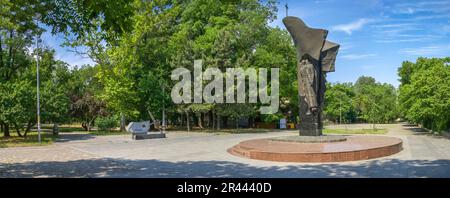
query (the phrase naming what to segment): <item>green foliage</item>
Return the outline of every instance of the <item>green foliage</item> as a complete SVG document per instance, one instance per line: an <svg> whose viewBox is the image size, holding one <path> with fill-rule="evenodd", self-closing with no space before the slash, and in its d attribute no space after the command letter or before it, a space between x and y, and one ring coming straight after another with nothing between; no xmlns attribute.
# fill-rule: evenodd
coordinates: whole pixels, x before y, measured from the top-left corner
<svg viewBox="0 0 450 198"><path fill-rule="evenodd" d="M223 116L227 116L234 119L238 119L240 118L254 115L256 112L256 111L253 106L253 105L245 103L239 103L237 104L221 104L217 106L217 114Z"/></svg>
<svg viewBox="0 0 450 198"><path fill-rule="evenodd" d="M273 1L269 1L264 4L256 0L238 1L218 1L208 0L176 1L158 0L149 2L137 1L133 2L134 14L131 18L133 28L130 34L125 34L116 42L116 46L108 49L108 59L113 64L101 64L101 69L98 76L104 87L101 97L113 111L124 113L128 118L141 119L148 119L148 110L157 117L161 119L163 103L168 110L176 113L178 108L183 108L182 112L189 111L196 115L210 111L214 111L221 115L231 117L243 117L254 113L254 105L243 105L226 104L227 108L222 108L216 105L200 104L193 104L174 106L170 99L170 87L175 82L168 80L173 69L181 66L192 69L194 59L204 59L204 68L211 67L217 67L222 70L228 67L279 67L281 63L285 65L289 62L284 60L284 52L291 53L290 58L295 57L295 52L292 47L280 51L276 50L290 45L290 38L286 32L270 28L268 24L275 16L276 7ZM243 107L250 111L242 111Z"/></svg>
<svg viewBox="0 0 450 198"><path fill-rule="evenodd" d="M129 120L149 120L152 113L158 120L162 118L163 107L171 114L188 116L182 120L197 120L200 127L203 119L208 118L208 123L223 120L257 116L257 110L261 104L188 104L174 105L170 98L170 89L174 82L169 77L173 68L184 67L192 70L194 59L203 59L203 68L215 67L222 71L230 67L255 68L280 68L280 110L277 114L261 116L266 123L276 121L290 113L296 114L298 107L296 52L289 34L286 30L269 26L277 14L276 2L272 0L265 1L253 0L229 1L205 0L156 0L152 1L140 0L63 0L59 1L49 0L1 0L0 5L0 125L22 128L24 123L32 126L36 120L36 62L33 57L37 52L40 56L41 98L42 122L55 123L70 121L81 122L88 131L95 122L99 128L107 130L118 124L118 118L109 115L123 115ZM378 83L374 78L362 76L355 84L341 83L327 85L324 114L327 119L335 121L352 122L358 120L379 123L389 122L397 118L399 109L401 114L408 119L434 129L444 129L449 127L449 83L448 59L418 59L417 63L405 62L399 70L400 82L400 108L397 107L397 90L390 85ZM97 64L93 66L83 66L68 70L68 64L55 60L55 50L41 47L30 54L29 50L33 45L33 37L42 33L43 29L38 26L38 21L52 27L52 33L63 33L66 39L65 45L72 47L84 46L86 50L77 52L93 59Z"/></svg>
<svg viewBox="0 0 450 198"><path fill-rule="evenodd" d="M34 99L29 100L30 93L33 93L33 88L30 81L26 80L16 80L3 83L0 83L0 120L3 124L7 124L12 126L19 125L23 122L27 122L30 115L29 110L34 108Z"/></svg>
<svg viewBox="0 0 450 198"><path fill-rule="evenodd" d="M43 21L52 27L52 33L59 33L72 34L79 39L85 37L94 30L100 29L109 34L105 34L103 39L108 39L110 40L123 33L130 31L130 18L133 13L133 8L132 6L133 0L116 0L112 1L108 0L60 0L56 1L48 0L41 0L41 3L45 4L47 9L47 10L51 12L42 16ZM91 22L101 19L102 22L98 24Z"/></svg>
<svg viewBox="0 0 450 198"><path fill-rule="evenodd" d="M437 131L450 129L450 66L449 68L450 58L418 58L416 63L404 62L398 71L401 80L399 99L401 114L410 121L421 124L425 127Z"/></svg>
<svg viewBox="0 0 450 198"><path fill-rule="evenodd" d="M353 104L352 100L355 98L355 94L353 86L351 83L341 83L331 84L327 83L326 87L327 89L325 93L325 103L324 114L326 118L335 122L336 123L345 123L354 122L356 119L356 111Z"/></svg>
<svg viewBox="0 0 450 198"><path fill-rule="evenodd" d="M95 122L98 128L98 130L103 131L110 131L118 126L118 119L113 116L109 116L107 117L101 117L97 118Z"/></svg>
<svg viewBox="0 0 450 198"><path fill-rule="evenodd" d="M281 120L280 119L284 118L284 115L280 114L268 114L263 116L262 121L265 123L277 123Z"/></svg>
<svg viewBox="0 0 450 198"><path fill-rule="evenodd" d="M108 114L105 102L97 98L89 92L86 92L72 104L72 110L73 115L74 115L79 118L82 123L83 128L85 128L85 130L90 131L92 126L96 119L100 116L104 116Z"/></svg>
<svg viewBox="0 0 450 198"><path fill-rule="evenodd" d="M388 123L395 120L398 116L397 105L397 96L395 88L392 85L384 83L384 84L379 83L372 77L361 76L354 85L347 83L327 84L327 90L325 93L325 106L324 113L327 118L336 122L342 121L343 122L353 122L358 119L372 123Z"/></svg>
<svg viewBox="0 0 450 198"><path fill-rule="evenodd" d="M356 94L353 103L358 113L359 118L363 119L372 123L387 123L394 120L398 117L397 112L397 105L396 100L397 96L395 88L391 85L385 83L383 84L376 82L374 78L362 76L357 81L354 86L355 94Z"/></svg>

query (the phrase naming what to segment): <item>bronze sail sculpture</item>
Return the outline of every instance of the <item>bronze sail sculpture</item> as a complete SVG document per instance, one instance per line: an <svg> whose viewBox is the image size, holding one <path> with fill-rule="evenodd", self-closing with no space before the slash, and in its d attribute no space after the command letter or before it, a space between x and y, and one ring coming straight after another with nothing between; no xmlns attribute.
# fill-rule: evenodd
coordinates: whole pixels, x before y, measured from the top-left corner
<svg viewBox="0 0 450 198"><path fill-rule="evenodd" d="M324 106L325 82L326 82L325 75L326 72L334 72L335 68L335 61L339 47L339 45L335 43L325 40L329 31L322 29L316 29L308 27L302 20L296 17L287 16L282 20L287 29L293 39L297 52L297 74L299 98L299 118L300 116L299 130L301 136L318 136L322 135L322 127L323 127L321 114Z"/></svg>

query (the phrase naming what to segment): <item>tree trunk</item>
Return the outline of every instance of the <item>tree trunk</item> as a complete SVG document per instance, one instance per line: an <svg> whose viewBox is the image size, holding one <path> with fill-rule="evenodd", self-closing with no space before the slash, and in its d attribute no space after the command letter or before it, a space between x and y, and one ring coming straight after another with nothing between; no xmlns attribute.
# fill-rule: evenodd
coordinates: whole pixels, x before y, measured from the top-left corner
<svg viewBox="0 0 450 198"><path fill-rule="evenodd" d="M186 112L186 118L187 124L186 122L187 126L187 131L190 131L190 121L189 112L188 111L184 111Z"/></svg>
<svg viewBox="0 0 450 198"><path fill-rule="evenodd" d="M91 130L91 122L88 121L87 124L87 131L90 132Z"/></svg>
<svg viewBox="0 0 450 198"><path fill-rule="evenodd" d="M217 129L220 130L221 125L220 124L221 122L220 115L217 115Z"/></svg>
<svg viewBox="0 0 450 198"><path fill-rule="evenodd" d="M254 117L250 117L248 120L249 124L248 123L248 128L254 128Z"/></svg>
<svg viewBox="0 0 450 198"><path fill-rule="evenodd" d="M206 128L211 128L210 122L211 118L210 111L209 111L205 113L204 114L204 120Z"/></svg>
<svg viewBox="0 0 450 198"><path fill-rule="evenodd" d="M20 134L20 129L18 125L16 124L14 124L14 126L19 137L23 137L21 133Z"/></svg>
<svg viewBox="0 0 450 198"><path fill-rule="evenodd" d="M24 137L26 137L28 132L30 131L32 126L34 125L31 120L29 122L28 120L27 127L24 133Z"/></svg>
<svg viewBox="0 0 450 198"><path fill-rule="evenodd" d="M0 68L4 67L3 66L3 53L2 42L2 38L0 35Z"/></svg>
<svg viewBox="0 0 450 198"><path fill-rule="evenodd" d="M201 130L203 130L202 117L202 113L197 113L197 116L198 120L197 118L198 126Z"/></svg>
<svg viewBox="0 0 450 198"><path fill-rule="evenodd" d="M3 134L4 132L4 137L10 137L9 126L9 124L4 124L4 129Z"/></svg>
<svg viewBox="0 0 450 198"><path fill-rule="evenodd" d="M125 124L125 118L123 114L124 113L120 113L121 118L120 119L120 130L121 132L125 132L126 129Z"/></svg>
<svg viewBox="0 0 450 198"><path fill-rule="evenodd" d="M224 117L223 121L222 119L221 122L224 128L228 128L228 117Z"/></svg>
<svg viewBox="0 0 450 198"><path fill-rule="evenodd" d="M53 125L52 132L53 135L58 135L59 134L59 130L58 123L54 123Z"/></svg>
<svg viewBox="0 0 450 198"><path fill-rule="evenodd" d="M86 131L88 131L88 128L86 122L82 122L82 124L81 124L83 129Z"/></svg>
<svg viewBox="0 0 450 198"><path fill-rule="evenodd" d="M182 117L184 117L182 112L180 115L180 127L181 129L184 125L184 118Z"/></svg>
<svg viewBox="0 0 450 198"><path fill-rule="evenodd" d="M215 115L214 111L212 111L212 129L215 130L215 128L216 122L215 124L216 121L215 116L216 118L216 113Z"/></svg>

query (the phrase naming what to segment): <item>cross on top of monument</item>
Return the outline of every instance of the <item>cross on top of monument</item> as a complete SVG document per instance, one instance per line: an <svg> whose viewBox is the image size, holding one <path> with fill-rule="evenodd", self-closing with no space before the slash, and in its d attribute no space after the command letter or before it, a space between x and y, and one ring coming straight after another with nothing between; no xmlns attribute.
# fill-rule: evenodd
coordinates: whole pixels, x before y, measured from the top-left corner
<svg viewBox="0 0 450 198"><path fill-rule="evenodd" d="M286 12L286 18L288 15L288 4L286 2L285 6Z"/></svg>

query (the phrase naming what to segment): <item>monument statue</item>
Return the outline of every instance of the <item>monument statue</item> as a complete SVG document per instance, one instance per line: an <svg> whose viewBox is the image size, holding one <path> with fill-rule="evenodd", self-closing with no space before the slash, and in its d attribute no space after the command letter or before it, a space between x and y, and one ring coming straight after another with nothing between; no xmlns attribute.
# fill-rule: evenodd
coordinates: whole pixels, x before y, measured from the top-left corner
<svg viewBox="0 0 450 198"><path fill-rule="evenodd" d="M339 47L339 45L335 43L325 40L329 31L322 29L316 29L308 27L302 20L296 17L287 16L282 20L292 38L297 51L297 74L299 98L299 118L300 116L299 130L301 136L318 136L322 135L322 119L321 115L324 104L325 82L326 82L325 75L326 72L333 72L335 68L334 64Z"/></svg>

